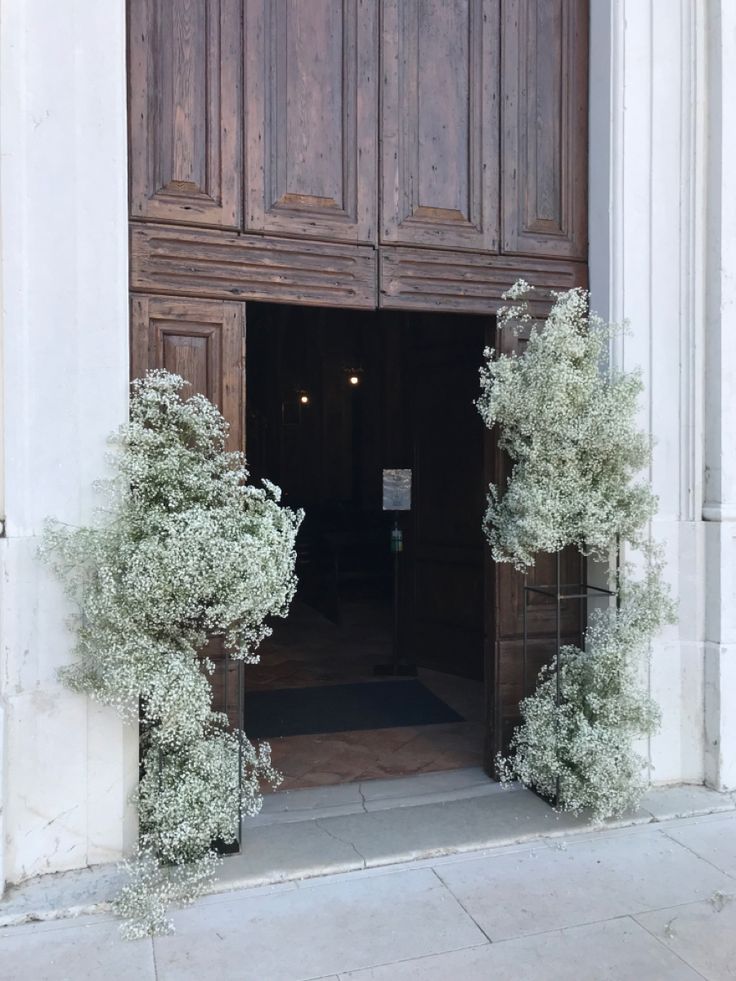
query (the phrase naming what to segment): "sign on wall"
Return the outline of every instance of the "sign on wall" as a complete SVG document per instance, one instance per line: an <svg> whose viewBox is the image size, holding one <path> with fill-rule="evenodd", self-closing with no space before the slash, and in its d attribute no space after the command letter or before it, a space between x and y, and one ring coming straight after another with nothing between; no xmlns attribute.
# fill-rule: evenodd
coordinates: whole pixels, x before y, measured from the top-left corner
<svg viewBox="0 0 736 981"><path fill-rule="evenodd" d="M411 509L411 489L412 471L408 469L383 469L383 511L407 511Z"/></svg>

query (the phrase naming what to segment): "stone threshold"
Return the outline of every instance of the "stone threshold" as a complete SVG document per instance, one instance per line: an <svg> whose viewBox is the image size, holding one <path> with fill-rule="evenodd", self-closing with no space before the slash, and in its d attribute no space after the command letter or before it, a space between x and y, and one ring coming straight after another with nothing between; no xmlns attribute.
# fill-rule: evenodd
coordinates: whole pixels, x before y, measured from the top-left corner
<svg viewBox="0 0 736 981"><path fill-rule="evenodd" d="M736 796L693 785L652 788L639 809L616 820L597 824L585 816L559 814L532 793L521 788L504 789L487 778L479 767L461 770L278 793L266 796L261 814L244 820L244 846L241 854L227 857L210 891L216 893L389 866L396 866L468 852L490 853L505 846L530 846L536 841L587 833L598 834L636 825L645 825L736 810ZM0 903L0 927L106 911L125 880L125 874L114 864L41 876L10 888Z"/></svg>

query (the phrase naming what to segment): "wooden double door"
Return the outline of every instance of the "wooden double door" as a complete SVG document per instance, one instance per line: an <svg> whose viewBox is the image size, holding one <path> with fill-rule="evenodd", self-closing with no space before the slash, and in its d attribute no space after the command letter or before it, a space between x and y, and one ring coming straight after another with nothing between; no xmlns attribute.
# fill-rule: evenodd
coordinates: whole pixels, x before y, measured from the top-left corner
<svg viewBox="0 0 736 981"><path fill-rule="evenodd" d="M244 447L246 300L369 309L473 313L485 317L497 350L524 344L522 339L495 336L494 317L504 291L519 275L541 287L564 289L587 282L587 130L588 0L128 0L128 25L131 329L131 376L157 366L179 372L220 407L231 425L230 447ZM483 589L489 724L488 759L502 745L516 720L521 692L522 578L507 566L494 566L487 556ZM529 626L533 661L542 663L554 643L551 609L534 608ZM486 477L504 482L504 462L491 445ZM531 578L549 582L553 570L540 560ZM562 632L571 640L580 624L571 613ZM576 559L568 559L567 579L577 579Z"/></svg>
<svg viewBox="0 0 736 981"><path fill-rule="evenodd" d="M558 288L584 282L587 251L587 102L588 0L129 0L129 75L131 274L136 285L148 291L227 299L245 298L366 308L441 309L483 313L491 311L515 276Z"/></svg>

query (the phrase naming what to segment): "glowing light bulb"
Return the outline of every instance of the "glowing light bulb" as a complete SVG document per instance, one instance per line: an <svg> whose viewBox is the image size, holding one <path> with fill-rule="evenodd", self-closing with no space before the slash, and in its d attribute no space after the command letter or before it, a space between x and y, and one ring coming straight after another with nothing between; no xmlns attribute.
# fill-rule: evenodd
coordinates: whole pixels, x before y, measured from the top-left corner
<svg viewBox="0 0 736 981"><path fill-rule="evenodd" d="M349 382L352 386L356 386L358 385L360 380L358 375L354 374L353 374L349 376Z"/></svg>
<svg viewBox="0 0 736 981"><path fill-rule="evenodd" d="M299 400L302 405L308 405L310 400L308 394L306 393L302 393Z"/></svg>

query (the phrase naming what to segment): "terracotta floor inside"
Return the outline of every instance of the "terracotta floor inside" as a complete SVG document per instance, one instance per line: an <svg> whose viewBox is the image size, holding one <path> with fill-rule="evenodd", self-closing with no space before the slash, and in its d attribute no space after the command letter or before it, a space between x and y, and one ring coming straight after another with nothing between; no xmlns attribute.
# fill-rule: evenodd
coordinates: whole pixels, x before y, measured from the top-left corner
<svg viewBox="0 0 736 981"><path fill-rule="evenodd" d="M292 736L270 739L274 764L285 775L281 789L305 788L481 765L484 728L483 683L420 668L419 680L463 717L464 722ZM340 627L310 607L296 601L287 621L277 623L272 637L261 646L261 664L246 669L246 714L248 690L317 686L355 682L383 683L373 675L373 665L390 660L391 609L378 603L345 603Z"/></svg>

